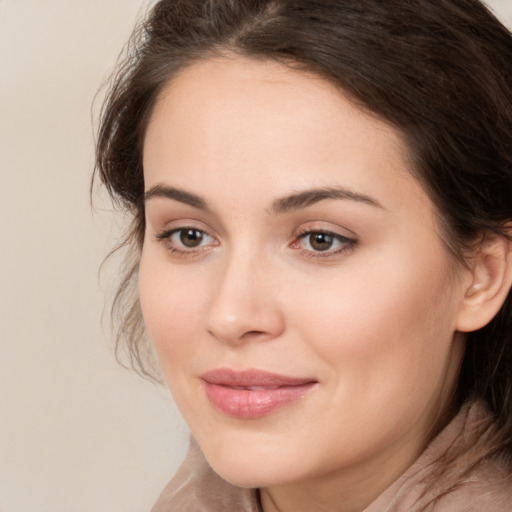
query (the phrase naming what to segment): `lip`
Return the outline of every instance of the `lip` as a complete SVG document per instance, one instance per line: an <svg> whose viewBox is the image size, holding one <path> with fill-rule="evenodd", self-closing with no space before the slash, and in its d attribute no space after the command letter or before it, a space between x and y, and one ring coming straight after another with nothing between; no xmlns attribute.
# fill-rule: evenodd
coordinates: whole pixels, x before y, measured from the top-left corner
<svg viewBox="0 0 512 512"><path fill-rule="evenodd" d="M311 378L293 377L257 370L236 371L228 368L220 368L209 371L202 375L207 398L216 409L229 416L245 419L253 419L268 415L275 410L302 398L302 397L319 382Z"/></svg>

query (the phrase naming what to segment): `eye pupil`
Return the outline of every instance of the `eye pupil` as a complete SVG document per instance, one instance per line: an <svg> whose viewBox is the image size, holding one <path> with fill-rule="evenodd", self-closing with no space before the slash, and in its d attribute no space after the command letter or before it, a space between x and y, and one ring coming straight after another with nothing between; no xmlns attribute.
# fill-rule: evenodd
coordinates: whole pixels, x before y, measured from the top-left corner
<svg viewBox="0 0 512 512"><path fill-rule="evenodd" d="M331 248L334 240L333 236L325 233L315 233L311 235L310 244L313 249L317 251L323 251L327 250Z"/></svg>
<svg viewBox="0 0 512 512"><path fill-rule="evenodd" d="M180 232L180 241L184 246L189 247L195 247L199 246L203 239L203 234L201 231L193 229L185 229Z"/></svg>

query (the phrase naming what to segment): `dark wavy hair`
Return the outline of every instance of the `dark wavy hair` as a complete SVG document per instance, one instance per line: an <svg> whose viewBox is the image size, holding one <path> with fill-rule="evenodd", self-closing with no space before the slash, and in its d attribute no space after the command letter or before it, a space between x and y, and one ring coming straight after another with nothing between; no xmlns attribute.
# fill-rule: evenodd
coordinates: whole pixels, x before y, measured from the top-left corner
<svg viewBox="0 0 512 512"><path fill-rule="evenodd" d="M437 208L444 243L462 263L467 250L490 231L509 238L512 221L512 38L510 33L479 0L160 0L137 27L114 73L101 116L96 153L96 171L116 203L127 210L133 220L125 242L128 252L124 274L113 304L113 315L117 320L118 347L125 347L135 368L148 376L153 371L146 360L149 352L135 286L145 226L142 154L146 126L156 100L163 87L180 71L201 59L232 53L255 59L272 59L293 67L315 73L338 85L353 102L396 127L402 134L411 156L411 172L421 183ZM491 449L507 456L512 462L512 298L510 294L497 316L485 327L467 335L467 346L459 378L460 403L471 397L484 398L494 415Z"/></svg>

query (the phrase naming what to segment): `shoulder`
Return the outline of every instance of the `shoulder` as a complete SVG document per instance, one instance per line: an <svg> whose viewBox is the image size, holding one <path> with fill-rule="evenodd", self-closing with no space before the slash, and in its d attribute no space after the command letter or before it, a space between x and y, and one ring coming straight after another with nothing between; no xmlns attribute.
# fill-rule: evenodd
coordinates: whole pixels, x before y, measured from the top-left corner
<svg viewBox="0 0 512 512"><path fill-rule="evenodd" d="M432 510L436 512L512 512L512 469L509 462L498 455L492 447L493 443L492 436L494 420L486 405L482 402L475 402L466 406L466 411L462 411L465 416L460 428L460 432L448 451L449 455L451 450L457 457L452 456L450 469L447 474L452 477L444 486L442 471L439 486L441 490ZM443 462L443 456L439 459Z"/></svg>
<svg viewBox="0 0 512 512"><path fill-rule="evenodd" d="M150 512L223 512L227 511L248 512L259 512L255 490L238 488L225 481L212 470L206 461L195 441L191 439L190 447L185 460L174 477L164 489Z"/></svg>
<svg viewBox="0 0 512 512"><path fill-rule="evenodd" d="M483 462L465 478L435 499L430 510L434 512L512 512L512 481L509 473L499 461L488 460Z"/></svg>
<svg viewBox="0 0 512 512"><path fill-rule="evenodd" d="M429 445L417 461L364 512L512 512L512 471L509 464L493 453L488 441L494 419L483 402L467 403L452 421Z"/></svg>

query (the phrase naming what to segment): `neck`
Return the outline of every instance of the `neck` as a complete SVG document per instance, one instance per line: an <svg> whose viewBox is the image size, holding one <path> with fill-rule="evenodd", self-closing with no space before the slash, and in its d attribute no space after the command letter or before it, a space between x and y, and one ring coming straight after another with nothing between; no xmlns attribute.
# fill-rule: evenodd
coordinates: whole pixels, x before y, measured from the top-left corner
<svg viewBox="0 0 512 512"><path fill-rule="evenodd" d="M445 399L433 400L435 405L426 409L424 417L419 418L416 426L411 425L408 433L398 438L379 453L373 453L370 457L306 480L260 489L261 504L263 512L327 512L363 512L415 462L429 443L450 421L456 415L457 409L454 405L454 389L460 358L456 366L452 364L449 371L454 375L447 379L447 389L441 389L439 395Z"/></svg>
<svg viewBox="0 0 512 512"><path fill-rule="evenodd" d="M389 461L382 461L383 463L372 468L358 468L351 471L347 470L314 479L261 489L260 496L263 512L309 512L313 510L317 512L362 512L394 481L404 472L402 468L389 472ZM413 460L404 462L405 469L412 464Z"/></svg>
<svg viewBox="0 0 512 512"><path fill-rule="evenodd" d="M409 439L399 438L394 446L389 446L378 455L372 454L371 460L363 460L336 471L329 472L321 476L298 482L260 489L261 504L263 512L309 512L313 510L317 512L362 512L409 468L424 450L435 432L424 432L420 442L416 436Z"/></svg>
<svg viewBox="0 0 512 512"><path fill-rule="evenodd" d="M413 463L417 455L416 451L412 457L403 459L400 464L393 464L393 468L390 467L390 460L383 454L382 458L372 464L346 469L310 480L266 488L260 490L260 495L263 512L309 512L313 510L317 512L362 512Z"/></svg>

